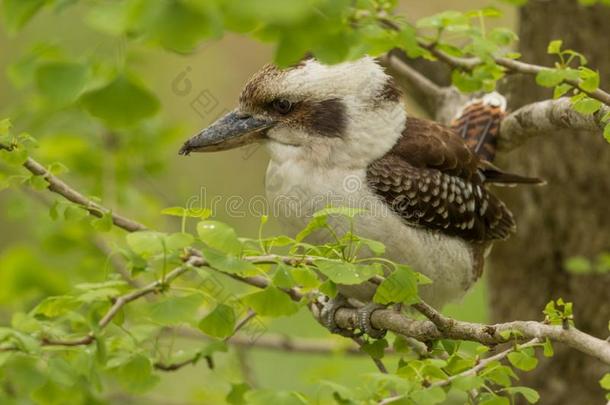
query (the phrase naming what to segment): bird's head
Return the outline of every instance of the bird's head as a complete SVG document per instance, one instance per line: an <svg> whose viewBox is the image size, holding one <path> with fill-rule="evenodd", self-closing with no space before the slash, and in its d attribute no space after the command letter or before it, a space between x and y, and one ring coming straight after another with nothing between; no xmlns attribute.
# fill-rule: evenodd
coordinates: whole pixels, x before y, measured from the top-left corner
<svg viewBox="0 0 610 405"><path fill-rule="evenodd" d="M334 164L355 166L366 165L389 150L401 133L406 118L399 91L392 79L373 58L365 57L359 60L328 66L310 58L292 67L280 69L272 65L266 65L249 80L241 94L238 107L187 141L180 150L180 154L186 155L192 152L220 151L255 142L265 142L269 148L274 159L294 158L311 160L323 165Z"/></svg>

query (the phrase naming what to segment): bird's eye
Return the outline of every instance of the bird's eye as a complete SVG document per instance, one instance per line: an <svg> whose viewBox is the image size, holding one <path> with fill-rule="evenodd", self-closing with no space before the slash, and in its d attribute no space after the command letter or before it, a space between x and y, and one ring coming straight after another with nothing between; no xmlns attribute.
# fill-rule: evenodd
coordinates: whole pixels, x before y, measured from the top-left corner
<svg viewBox="0 0 610 405"><path fill-rule="evenodd" d="M289 113L292 109L293 105L292 104L289 100L285 99L277 99L272 102L272 106L277 112L281 114L285 114Z"/></svg>

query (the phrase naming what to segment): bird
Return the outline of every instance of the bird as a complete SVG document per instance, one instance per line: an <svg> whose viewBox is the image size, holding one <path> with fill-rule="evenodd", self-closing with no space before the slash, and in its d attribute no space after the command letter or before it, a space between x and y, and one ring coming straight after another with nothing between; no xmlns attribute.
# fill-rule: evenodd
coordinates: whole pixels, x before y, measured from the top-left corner
<svg viewBox="0 0 610 405"><path fill-rule="evenodd" d="M542 180L504 172L492 163L501 119L505 116L506 104L501 94L493 93L467 103L451 126L407 115L401 90L375 57L366 56L359 59L327 66L310 56L284 69L268 63L250 78L240 94L238 107L186 141L178 153L222 151L253 143L265 144L270 157L265 183L267 197L287 231L295 234L305 227L315 212L330 204L367 209L355 221L354 234L385 243L385 257L397 263L403 263L429 278L433 283L421 287L420 296L430 305L440 308L446 303L460 299L482 274L485 258L495 241L506 239L515 232L515 220L509 209L492 191L492 185L541 184ZM379 333L366 320L377 307L371 302L377 285L367 282L360 285L338 286L339 296L325 312L326 326L337 331L332 318L337 309L354 300L364 304L362 327L371 337ZM314 242L324 243L330 236L320 234Z"/></svg>

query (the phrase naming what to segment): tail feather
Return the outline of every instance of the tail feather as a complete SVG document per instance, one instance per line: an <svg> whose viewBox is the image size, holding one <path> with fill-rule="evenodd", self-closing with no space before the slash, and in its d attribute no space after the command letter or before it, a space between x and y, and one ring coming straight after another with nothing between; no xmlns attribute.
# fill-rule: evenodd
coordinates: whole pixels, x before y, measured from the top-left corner
<svg viewBox="0 0 610 405"><path fill-rule="evenodd" d="M500 186L511 186L519 184L544 185L547 183L542 179L534 177L529 177L507 172L504 171L491 163L483 160L481 169L483 174L485 183L488 183Z"/></svg>
<svg viewBox="0 0 610 405"><path fill-rule="evenodd" d="M484 95L483 97L472 100L463 107L451 124L452 128L464 139L468 146L481 160L481 170L485 183L497 185L510 186L518 184L528 184L541 185L546 184L543 180L533 177L528 177L506 172L491 163L495 157L501 121L506 115L506 99L496 91Z"/></svg>
<svg viewBox="0 0 610 405"><path fill-rule="evenodd" d="M471 149L484 160L493 161L496 153L497 138L499 133L501 120L506 116L506 101L504 97L495 91L480 98L471 101L463 107L451 124L452 128L463 138Z"/></svg>

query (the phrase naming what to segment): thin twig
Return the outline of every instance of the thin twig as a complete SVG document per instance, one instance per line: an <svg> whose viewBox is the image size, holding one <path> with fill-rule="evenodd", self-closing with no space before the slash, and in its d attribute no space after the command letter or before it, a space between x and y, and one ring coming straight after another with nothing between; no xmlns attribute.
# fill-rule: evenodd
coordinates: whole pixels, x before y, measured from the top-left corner
<svg viewBox="0 0 610 405"><path fill-rule="evenodd" d="M448 89L439 86L410 66L403 60L393 52L390 52L380 57L379 61L390 69L396 75L406 80L411 87L415 90L417 98L423 100L425 108L432 116L442 101Z"/></svg>
<svg viewBox="0 0 610 405"><path fill-rule="evenodd" d="M90 214L97 217L101 217L105 214L111 214L114 225L129 232L141 231L147 229L144 225L123 216L114 213L109 209L100 205L82 194L51 173L42 165L32 158L28 158L23 166L33 174L44 177L49 184L48 189L53 192L58 194L87 210ZM4 145L2 149L7 149Z"/></svg>
<svg viewBox="0 0 610 405"><path fill-rule="evenodd" d="M430 384L430 387L440 386L439 387L448 385L455 380L461 377L475 375L486 367L492 362L502 360L514 351L540 344L540 341L537 337L523 344L516 345L496 354L481 360L473 367L460 373L451 376L445 380L438 381Z"/></svg>
<svg viewBox="0 0 610 405"><path fill-rule="evenodd" d="M463 70L470 71L484 63L479 57L458 57L450 55L438 49L436 42L430 43L424 41L420 39L418 42L419 46L427 50L438 59L455 68L459 68ZM551 68L544 66L528 63L509 58L492 56L492 58L496 64L505 68L507 72L514 73L519 73L529 75L536 75L540 72L550 70ZM598 88L592 91L581 88L581 80L566 79L562 82L568 84L586 94L590 97L596 99L610 107L610 93ZM381 15L377 18L382 25L391 30L399 31L402 28L385 16Z"/></svg>
<svg viewBox="0 0 610 405"><path fill-rule="evenodd" d="M436 44L430 44L420 41L419 45L431 52L435 57L451 66L463 69L469 71L482 64L482 60L476 57L468 58L456 57L448 54L436 48ZM536 75L543 71L550 70L551 68L543 66L524 62L503 57L492 57L496 64L505 68L508 72L515 73L519 73L529 75ZM598 88L592 91L581 88L581 80L575 80L567 79L562 81L578 89L592 98L600 101L610 107L610 93Z"/></svg>

